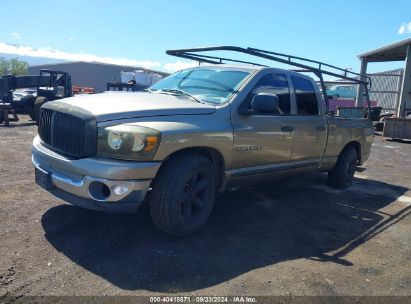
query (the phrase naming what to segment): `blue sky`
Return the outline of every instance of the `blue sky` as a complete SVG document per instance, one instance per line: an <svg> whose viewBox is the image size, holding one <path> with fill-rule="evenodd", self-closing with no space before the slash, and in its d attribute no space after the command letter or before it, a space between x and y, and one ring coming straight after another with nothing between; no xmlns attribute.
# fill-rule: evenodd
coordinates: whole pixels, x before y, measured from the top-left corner
<svg viewBox="0 0 411 304"><path fill-rule="evenodd" d="M72 1L68 2L52 1L23 1L15 0L2 3L2 10L0 40L0 54L18 49L19 54L31 54L37 50L37 56L53 53L58 57L66 57L72 59L100 60L121 63L136 63L151 67L170 71L184 66L178 60L165 54L166 49L214 45L232 45L257 47L315 59L358 71L359 65L358 54L396 41L411 37L411 1L346 0L328 1L322 0L276 1L272 0L236 1L213 0L201 1L176 0L172 1ZM394 68L402 65L394 64L370 65L370 71ZM27 47L23 51L17 47L10 47L10 43Z"/></svg>

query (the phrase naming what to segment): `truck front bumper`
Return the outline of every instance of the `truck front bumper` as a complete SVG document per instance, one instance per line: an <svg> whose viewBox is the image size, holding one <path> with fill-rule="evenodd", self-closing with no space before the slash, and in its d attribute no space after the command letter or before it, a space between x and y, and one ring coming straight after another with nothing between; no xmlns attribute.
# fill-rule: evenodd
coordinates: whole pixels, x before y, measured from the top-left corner
<svg viewBox="0 0 411 304"><path fill-rule="evenodd" d="M33 140L32 157L32 161L35 168L36 182L45 189L57 197L71 204L90 209L109 212L119 212L126 213L135 212L142 203L150 186L162 162L136 162L116 160L98 157L79 159L70 159L55 152L42 145L38 136Z"/></svg>

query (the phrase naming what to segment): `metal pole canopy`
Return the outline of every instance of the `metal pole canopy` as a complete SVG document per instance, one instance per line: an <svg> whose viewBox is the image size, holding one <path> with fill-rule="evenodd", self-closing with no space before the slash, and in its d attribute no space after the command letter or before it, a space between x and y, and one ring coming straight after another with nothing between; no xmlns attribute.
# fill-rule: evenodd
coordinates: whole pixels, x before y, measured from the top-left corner
<svg viewBox="0 0 411 304"><path fill-rule="evenodd" d="M363 104L364 88L364 84L360 83L357 90L357 94L355 106L358 107L358 106ZM367 67L368 63L366 59L365 58L361 58L361 60L360 77L362 78L366 77L367 73Z"/></svg>
<svg viewBox="0 0 411 304"><path fill-rule="evenodd" d="M347 80L354 83L361 85L365 88L369 110L370 112L370 102L368 96L368 87L371 87L371 79L364 74L357 73L322 62L301 57L294 56L286 54L268 51L249 47L245 48L234 46L216 46L212 47L193 48L185 49L167 50L166 53L173 56L213 64L222 64L226 62L233 62L251 64L261 66L261 64L252 62L217 56L212 56L201 54L202 52L221 51L231 51L245 54L285 64L303 69L302 72L310 72L315 74L320 80L323 92L324 98L328 104L328 98L326 94L326 89L324 83L323 74ZM335 71L343 72L343 74L339 74ZM308 65L310 64L315 64L315 67Z"/></svg>
<svg viewBox="0 0 411 304"><path fill-rule="evenodd" d="M405 68L402 81L402 86L400 100L397 112L397 117L405 117L406 114L405 111L407 105L411 105L411 45L408 45L407 50L406 57L406 61Z"/></svg>

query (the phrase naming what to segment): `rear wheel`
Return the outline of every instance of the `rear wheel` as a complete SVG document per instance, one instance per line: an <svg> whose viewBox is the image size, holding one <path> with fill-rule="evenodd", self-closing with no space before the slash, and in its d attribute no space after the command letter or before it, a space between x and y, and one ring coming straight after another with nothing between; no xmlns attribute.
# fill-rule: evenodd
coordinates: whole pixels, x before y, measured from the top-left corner
<svg viewBox="0 0 411 304"><path fill-rule="evenodd" d="M165 233L180 237L188 236L194 234L204 226L210 215L214 205L216 193L216 182L214 168L213 164L206 158L202 156L190 154L178 156L165 163L153 183L150 195L150 214L155 226Z"/></svg>
<svg viewBox="0 0 411 304"><path fill-rule="evenodd" d="M358 158L356 148L350 147L344 150L340 155L336 164L332 170L328 174L328 183L331 187L339 189L344 189L350 187L352 183L354 175L358 162Z"/></svg>

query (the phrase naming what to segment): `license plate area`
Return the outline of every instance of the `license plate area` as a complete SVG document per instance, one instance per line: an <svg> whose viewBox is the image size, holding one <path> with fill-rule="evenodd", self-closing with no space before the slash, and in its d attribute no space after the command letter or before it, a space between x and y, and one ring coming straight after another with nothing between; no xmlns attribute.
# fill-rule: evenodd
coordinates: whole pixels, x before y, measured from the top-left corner
<svg viewBox="0 0 411 304"><path fill-rule="evenodd" d="M50 190L54 188L54 186L51 180L51 174L45 171L38 168L35 168L35 182L41 187L46 190Z"/></svg>

